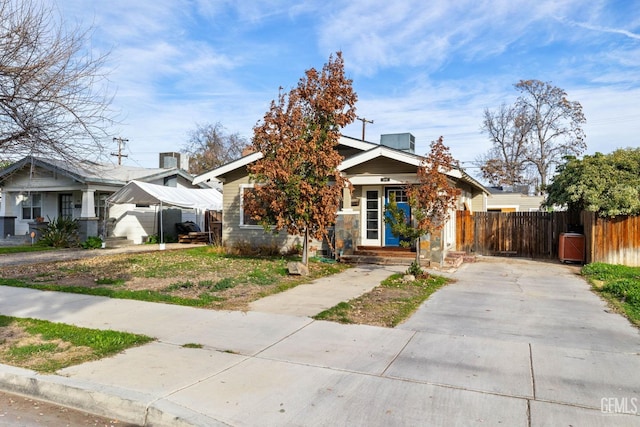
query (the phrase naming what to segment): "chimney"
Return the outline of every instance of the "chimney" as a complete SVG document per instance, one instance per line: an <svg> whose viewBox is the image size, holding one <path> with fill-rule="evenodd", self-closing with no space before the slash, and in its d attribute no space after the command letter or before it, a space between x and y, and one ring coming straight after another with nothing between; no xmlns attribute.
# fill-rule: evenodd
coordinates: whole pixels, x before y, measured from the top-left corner
<svg viewBox="0 0 640 427"><path fill-rule="evenodd" d="M415 153L415 137L410 133L399 133L395 134L385 134L381 135L380 140L380 145L399 150L411 153Z"/></svg>
<svg viewBox="0 0 640 427"><path fill-rule="evenodd" d="M178 168L187 172L189 172L189 157L187 154L175 152L166 152L159 154L159 167L165 169Z"/></svg>

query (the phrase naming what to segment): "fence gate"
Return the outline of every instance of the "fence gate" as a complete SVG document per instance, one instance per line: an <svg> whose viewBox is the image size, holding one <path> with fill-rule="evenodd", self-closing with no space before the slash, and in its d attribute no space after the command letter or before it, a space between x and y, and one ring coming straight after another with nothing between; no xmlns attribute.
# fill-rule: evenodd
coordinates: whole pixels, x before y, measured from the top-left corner
<svg viewBox="0 0 640 427"><path fill-rule="evenodd" d="M558 254L558 241L560 233L568 231L575 224L580 224L579 216L571 215L567 212L513 212L506 213L496 212L481 212L471 213L467 211L457 211L457 248L461 250L482 255L508 255L535 258L555 258Z"/></svg>

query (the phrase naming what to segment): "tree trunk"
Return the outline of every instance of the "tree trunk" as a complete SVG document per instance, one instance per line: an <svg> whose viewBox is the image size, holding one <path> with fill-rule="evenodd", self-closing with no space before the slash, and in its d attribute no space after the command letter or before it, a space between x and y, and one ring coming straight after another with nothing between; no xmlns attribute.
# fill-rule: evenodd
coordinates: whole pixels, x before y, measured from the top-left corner
<svg viewBox="0 0 640 427"><path fill-rule="evenodd" d="M419 265L420 267L420 237L416 238L416 257L415 261L418 267Z"/></svg>
<svg viewBox="0 0 640 427"><path fill-rule="evenodd" d="M304 238L302 254L302 263L307 266L308 264L308 229L305 228Z"/></svg>

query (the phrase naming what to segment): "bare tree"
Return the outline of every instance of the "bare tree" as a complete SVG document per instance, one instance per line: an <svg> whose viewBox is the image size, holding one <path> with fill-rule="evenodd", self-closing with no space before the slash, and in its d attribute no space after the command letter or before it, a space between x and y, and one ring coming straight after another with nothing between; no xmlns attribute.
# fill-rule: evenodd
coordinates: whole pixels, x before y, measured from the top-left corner
<svg viewBox="0 0 640 427"><path fill-rule="evenodd" d="M38 155L72 160L95 158L104 151L100 140L107 136L106 128L114 122L109 107L111 98L107 80L103 70L108 53L95 56L88 43L91 35L90 29L75 28L67 31L61 16L52 8L31 0L0 0L0 158L13 159L27 155Z"/></svg>
<svg viewBox="0 0 640 427"><path fill-rule="evenodd" d="M492 142L492 146L490 150L478 159L484 179L493 185L501 185L514 186L520 184L528 184L527 171L528 166L526 153L527 147L527 139L530 129L530 122L522 111L518 111L517 107L508 107L503 103L497 111L485 110L482 129L489 137Z"/></svg>
<svg viewBox="0 0 640 427"><path fill-rule="evenodd" d="M202 174L241 157L243 151L248 145L248 141L237 133L228 134L222 124L218 122L215 124L196 124L196 129L190 133L188 143L183 148L190 156L190 172L195 175Z"/></svg>
<svg viewBox="0 0 640 427"><path fill-rule="evenodd" d="M521 94L512 106L503 106L495 112L486 110L482 129L492 141L492 149L481 159L483 176L492 183L513 185L531 182L530 174L534 172L542 189L547 185L549 173L569 155L579 155L586 150L585 136L582 126L586 121L580 103L568 100L566 92L550 83L536 80L522 80L514 86Z"/></svg>

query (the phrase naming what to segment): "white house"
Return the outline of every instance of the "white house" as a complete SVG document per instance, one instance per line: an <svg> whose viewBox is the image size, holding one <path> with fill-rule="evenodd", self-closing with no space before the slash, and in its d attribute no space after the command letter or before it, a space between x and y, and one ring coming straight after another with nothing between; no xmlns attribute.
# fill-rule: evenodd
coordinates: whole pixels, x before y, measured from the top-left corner
<svg viewBox="0 0 640 427"><path fill-rule="evenodd" d="M107 209L106 199L133 180L177 188L201 188L192 184L193 176L179 167L163 168L146 168L121 165L103 164L87 161L72 163L60 160L45 159L28 156L0 171L0 183L2 203L0 207L0 237L29 235L38 223L59 217L65 217L78 220L82 241L90 236L125 237L135 243L142 243L148 235L157 234L158 226L157 206L136 203L114 205ZM180 222L196 219L196 213L188 209L179 209L173 214L165 215L169 221Z"/></svg>

